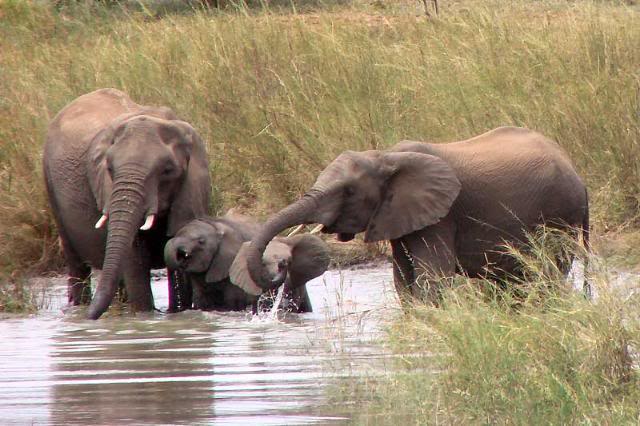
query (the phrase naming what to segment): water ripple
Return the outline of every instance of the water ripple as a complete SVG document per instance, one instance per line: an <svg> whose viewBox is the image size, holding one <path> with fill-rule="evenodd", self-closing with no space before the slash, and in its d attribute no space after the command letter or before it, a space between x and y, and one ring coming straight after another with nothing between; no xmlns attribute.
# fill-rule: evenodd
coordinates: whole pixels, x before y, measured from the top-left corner
<svg viewBox="0 0 640 426"><path fill-rule="evenodd" d="M342 424L349 421L327 402L327 394L334 385L356 374L377 374L393 358L377 341L386 322L398 309L392 288L390 267L340 271L330 271L307 285L315 312L276 317L263 315L254 317L246 313L209 313L192 311L176 314L146 314L135 316L113 316L94 322L82 320L82 312L74 310L61 315L65 290L60 279L51 281L56 287L48 296L48 311L34 317L0 321L0 335L6 343L0 349L0 416L3 424L84 424L103 425L126 424ZM153 290L159 309L166 309L166 281L154 280Z"/></svg>

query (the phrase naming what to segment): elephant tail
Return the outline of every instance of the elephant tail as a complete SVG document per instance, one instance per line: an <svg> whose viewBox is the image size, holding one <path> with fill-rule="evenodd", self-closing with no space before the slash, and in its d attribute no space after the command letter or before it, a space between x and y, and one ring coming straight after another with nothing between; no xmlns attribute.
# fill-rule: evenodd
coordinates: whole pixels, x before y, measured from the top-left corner
<svg viewBox="0 0 640 426"><path fill-rule="evenodd" d="M584 249L584 266L583 273L584 277L583 286L583 291L586 298L590 300L592 297L591 285L588 278L588 273L589 259L591 252L591 248L589 240L590 230L589 207L589 203L588 192L585 186L585 202L583 219L582 226L582 237Z"/></svg>

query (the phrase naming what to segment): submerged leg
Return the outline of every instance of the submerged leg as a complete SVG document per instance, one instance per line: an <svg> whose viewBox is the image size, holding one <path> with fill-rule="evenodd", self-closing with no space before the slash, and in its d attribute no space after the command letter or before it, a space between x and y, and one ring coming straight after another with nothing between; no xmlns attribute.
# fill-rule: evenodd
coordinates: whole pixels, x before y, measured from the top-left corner
<svg viewBox="0 0 640 426"><path fill-rule="evenodd" d="M413 267L413 280L407 283L411 293L414 297L423 298L436 305L439 303L443 278L454 276L456 267L455 246L455 227L450 219L443 219L442 222L402 237L401 244Z"/></svg>
<svg viewBox="0 0 640 426"><path fill-rule="evenodd" d="M154 309L153 297L150 282L151 278L150 271L151 267L150 256L145 243L139 238L135 238L130 255L126 257L123 266L123 276L129 304L136 311L150 311Z"/></svg>
<svg viewBox="0 0 640 426"><path fill-rule="evenodd" d="M91 268L85 263L81 259L66 240L61 235L60 242L68 268L69 277L67 283L68 302L72 305L88 304L91 300L91 293L90 282Z"/></svg>

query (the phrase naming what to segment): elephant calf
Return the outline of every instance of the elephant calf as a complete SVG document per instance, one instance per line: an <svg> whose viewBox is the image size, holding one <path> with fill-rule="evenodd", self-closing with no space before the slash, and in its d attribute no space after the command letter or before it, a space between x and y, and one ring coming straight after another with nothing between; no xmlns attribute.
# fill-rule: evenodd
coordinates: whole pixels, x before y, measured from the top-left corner
<svg viewBox="0 0 640 426"><path fill-rule="evenodd" d="M197 309L210 310L243 310L250 306L256 311L259 292L243 291L239 286L231 284L230 271L233 263L236 269L242 270L241 265L246 265L246 261L243 257L246 251L241 249L244 243L250 240L257 232L259 225L244 216L228 214L220 218L204 217L193 220L180 229L174 237L165 246L165 261L170 268L182 271L193 292L193 307ZM311 312L312 309L305 286L306 282L322 274L328 267L329 259L327 246L319 237L307 234L275 239L263 255L263 263L270 276L270 281L275 288L284 283L284 302L289 310L296 312Z"/></svg>

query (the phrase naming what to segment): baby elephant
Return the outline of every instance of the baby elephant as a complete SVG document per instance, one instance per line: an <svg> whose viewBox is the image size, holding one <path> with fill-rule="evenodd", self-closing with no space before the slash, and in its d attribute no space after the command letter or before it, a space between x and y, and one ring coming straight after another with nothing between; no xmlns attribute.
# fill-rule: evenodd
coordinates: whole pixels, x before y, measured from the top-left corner
<svg viewBox="0 0 640 426"><path fill-rule="evenodd" d="M290 237L276 237L268 245L263 255L262 263L274 289L284 283L282 308L297 312L311 312L311 308L307 294L305 284L312 279L321 275L328 269L330 259L327 245L321 238L310 234L303 234ZM244 242L230 269L231 282L248 293L257 297L263 293L251 278L247 266L247 256L250 242Z"/></svg>
<svg viewBox="0 0 640 426"><path fill-rule="evenodd" d="M185 277L193 292L193 307L197 309L210 310L243 310L250 306L255 313L257 309L258 295L243 291L242 287L231 284L230 269L244 242L249 241L258 230L259 225L244 216L229 213L219 218L203 217L192 221L183 226L165 246L165 260L168 265L185 273ZM283 238L263 258L266 267L272 274L271 279L274 284L294 282L296 286L294 291L286 291L288 299L283 299L290 309L295 312L311 312L311 307L305 285L308 280L322 274L328 267L328 251L324 242L317 237L309 235L300 235L289 238ZM312 266L312 274L298 269L309 267L309 259L303 259L308 251L308 246L320 248L323 254ZM306 278L302 283L300 276Z"/></svg>

